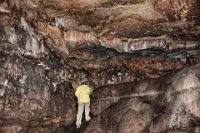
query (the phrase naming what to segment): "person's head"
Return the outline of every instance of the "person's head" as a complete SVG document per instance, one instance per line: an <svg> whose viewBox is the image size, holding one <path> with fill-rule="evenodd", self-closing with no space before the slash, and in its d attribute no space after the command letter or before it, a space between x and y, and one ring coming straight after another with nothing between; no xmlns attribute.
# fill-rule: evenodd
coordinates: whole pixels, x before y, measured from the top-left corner
<svg viewBox="0 0 200 133"><path fill-rule="evenodd" d="M88 79L84 79L80 82L83 84L88 84L89 82L89 80Z"/></svg>

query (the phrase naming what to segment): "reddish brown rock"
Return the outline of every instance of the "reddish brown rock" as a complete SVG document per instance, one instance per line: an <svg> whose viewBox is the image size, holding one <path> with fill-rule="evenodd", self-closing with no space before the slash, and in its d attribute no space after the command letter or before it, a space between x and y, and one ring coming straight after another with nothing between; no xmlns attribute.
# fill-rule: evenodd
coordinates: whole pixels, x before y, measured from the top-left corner
<svg viewBox="0 0 200 133"><path fill-rule="evenodd" d="M199 128L199 116L197 104L199 97L198 82L199 84L199 65L194 65L200 63L200 43L199 39L200 33L200 5L198 0L113 0L70 0L0 0L0 132L19 132L26 133L59 132L59 133L70 132L163 132L167 131L172 132L176 130L198 132ZM74 96L75 89L83 78L88 78L91 86L96 89L92 95L91 110L92 120L87 123L83 122L81 129L75 130L76 112L76 100Z"/></svg>

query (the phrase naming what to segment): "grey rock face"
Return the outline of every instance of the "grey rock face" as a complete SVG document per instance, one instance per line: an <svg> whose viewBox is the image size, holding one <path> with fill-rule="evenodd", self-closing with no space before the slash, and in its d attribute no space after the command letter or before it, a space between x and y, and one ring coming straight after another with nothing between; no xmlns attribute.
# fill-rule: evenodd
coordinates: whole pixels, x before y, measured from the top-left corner
<svg viewBox="0 0 200 133"><path fill-rule="evenodd" d="M110 87L108 91L103 90L105 89L100 89L94 92L91 110L91 113L95 115L91 122L89 124L84 131L85 133L94 132L124 132L128 133L133 132L169 132L182 131L186 132L190 131L192 132L197 131L199 125L200 117L199 113L200 107L198 101L200 97L199 93L200 87L200 70L199 72L200 65L198 65L185 69L176 74L166 77L154 80L148 80L136 83L129 84L128 86L121 84Z"/></svg>

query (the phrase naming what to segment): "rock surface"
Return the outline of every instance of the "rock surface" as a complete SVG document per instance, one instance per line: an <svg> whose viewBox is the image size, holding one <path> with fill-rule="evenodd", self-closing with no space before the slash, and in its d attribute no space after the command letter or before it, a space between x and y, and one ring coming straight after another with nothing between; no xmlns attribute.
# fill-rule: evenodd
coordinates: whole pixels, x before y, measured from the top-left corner
<svg viewBox="0 0 200 133"><path fill-rule="evenodd" d="M113 86L104 88L100 88L93 94L92 99L91 113L94 115L93 119L85 126L84 133L93 132L97 133L108 132L124 133L139 132L195 132L199 132L200 112L199 114L200 107L198 101L200 97L200 64L188 68L175 74L164 77L158 79L144 80L140 82L134 83L113 85Z"/></svg>
<svg viewBox="0 0 200 133"><path fill-rule="evenodd" d="M75 132L94 133L111 132L125 132L129 133L136 132L194 132L200 132L199 96L200 76L200 18L200 2L195 0L83 0L0 0L0 132L7 133L41 133L50 133L54 132L58 133ZM91 98L91 111L92 119L88 124L84 122L80 130L75 129L76 109L76 100L74 96L75 89L80 82L86 76L89 80L91 85L95 90Z"/></svg>

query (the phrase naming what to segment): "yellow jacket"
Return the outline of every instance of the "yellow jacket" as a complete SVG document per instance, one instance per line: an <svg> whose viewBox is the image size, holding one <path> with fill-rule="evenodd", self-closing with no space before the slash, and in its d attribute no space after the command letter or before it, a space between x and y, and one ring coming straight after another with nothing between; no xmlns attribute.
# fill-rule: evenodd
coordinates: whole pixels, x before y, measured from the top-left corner
<svg viewBox="0 0 200 133"><path fill-rule="evenodd" d="M78 102L79 103L86 103L90 102L90 97L89 97L91 89L89 86L84 84L85 85L80 85L77 89L75 93L76 98L77 96Z"/></svg>

